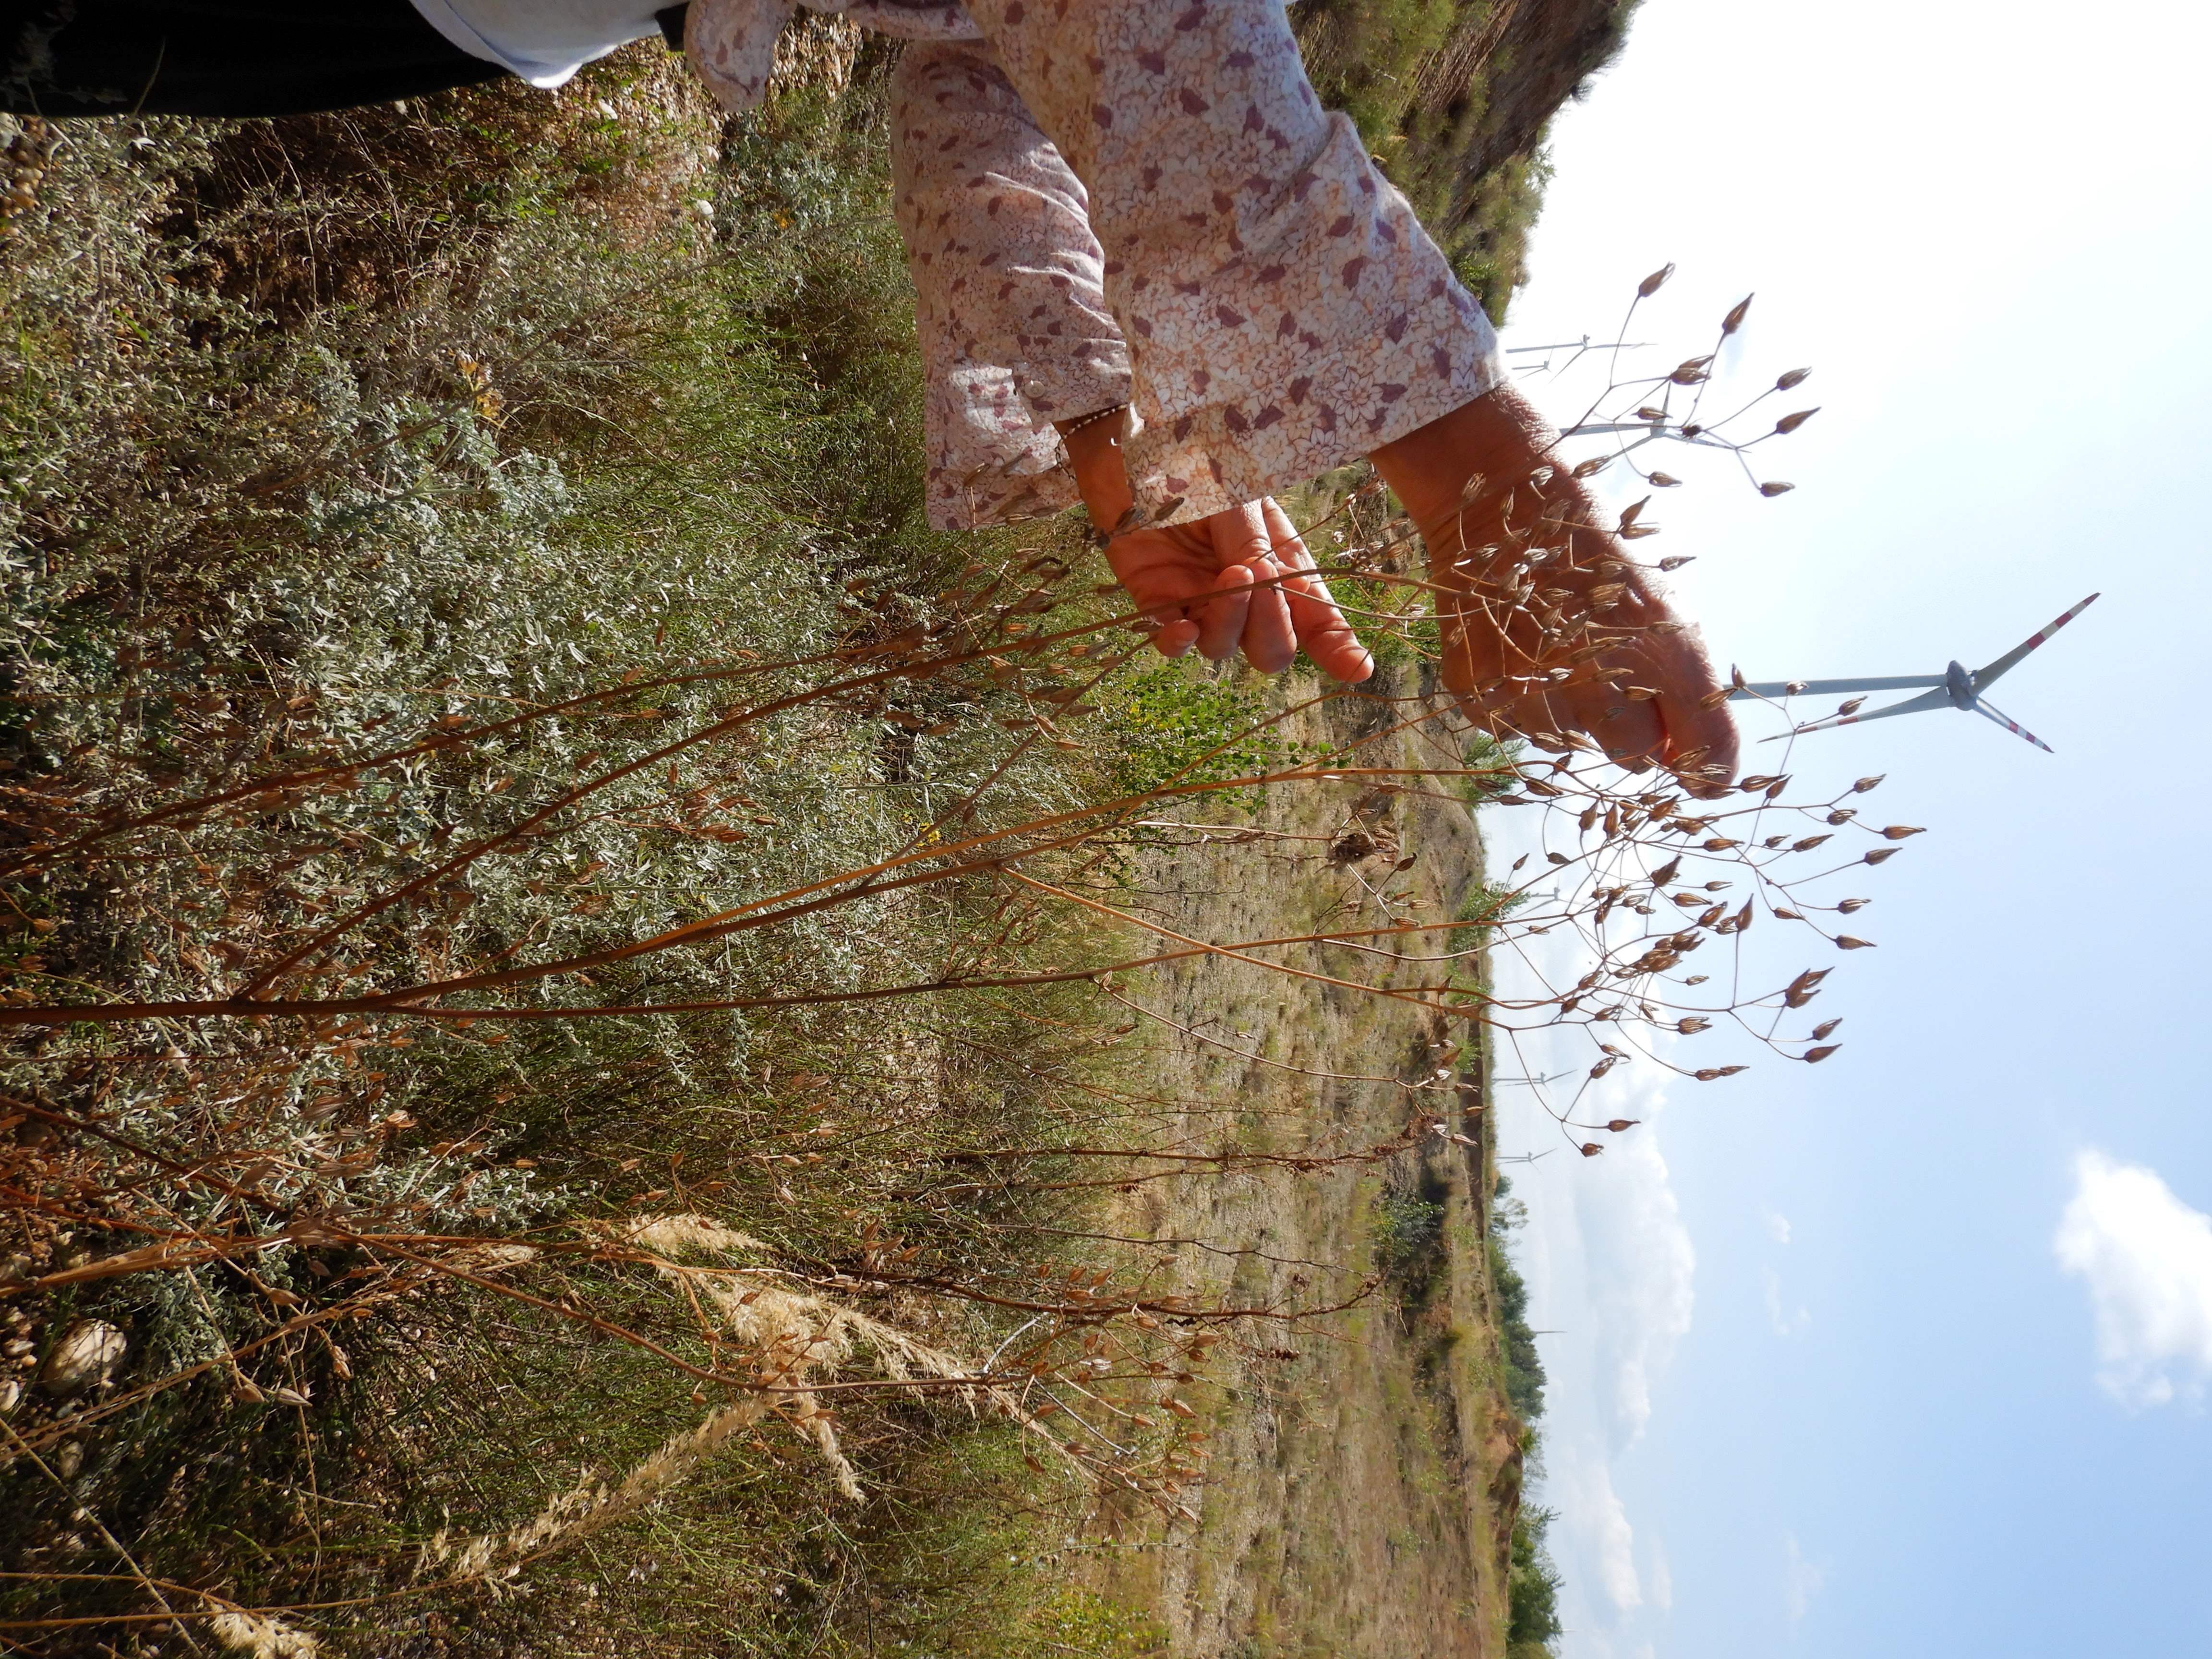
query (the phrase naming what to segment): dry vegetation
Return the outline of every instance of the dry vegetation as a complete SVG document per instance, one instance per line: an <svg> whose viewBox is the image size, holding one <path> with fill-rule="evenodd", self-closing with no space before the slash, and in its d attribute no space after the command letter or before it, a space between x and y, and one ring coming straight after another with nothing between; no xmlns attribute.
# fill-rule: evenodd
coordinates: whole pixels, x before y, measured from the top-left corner
<svg viewBox="0 0 2212 1659"><path fill-rule="evenodd" d="M1068 959L1111 960L1101 918L1025 884L1046 878L1115 898L1151 853L1147 791L1229 778L1290 754L1249 692L1125 663L1071 531L956 542L921 527L910 462L915 394L870 103L828 96L851 66L833 53L762 123L726 131L647 56L608 68L556 100L500 90L310 121L80 127L51 149L7 252L9 582L8 1124L11 1638L51 1653L218 1644L383 1652L870 1648L1012 1653L1144 1646L1146 1620L1006 1558L1120 1493L1158 1512L1195 1474L1183 1415L1103 1450L1036 1413L1056 1371L1130 1410L1218 1346L1279 1345L1300 1300L1243 1319L1181 1295L1152 1252L1095 1236L1096 1194L1126 1178L1120 1148L1168 1148L1182 1104L1130 1089L1146 1041ZM944 988L885 1007L847 998L901 979ZM1048 660L1023 635L1071 633Z"/></svg>
<svg viewBox="0 0 2212 1659"><path fill-rule="evenodd" d="M1428 589L1404 574L1407 527L1356 477L1307 506L1388 671L1359 693L1152 665L1076 526L955 539L921 523L915 369L867 54L817 25L766 115L725 125L652 53L625 54L554 98L507 90L279 124L111 123L18 143L19 210L0 249L0 455L9 592L0 738L0 1093L6 1530L0 1638L27 1652L994 1654L1395 1650L1443 1620L1457 1651L1502 1650L1528 1395L1501 1325L1480 1076L1490 1029L1689 1025L1662 986L1698 941L1742 929L1749 908L1650 925L1686 836L1738 865L1775 849L1711 830L1773 799L1707 810L1539 732L1541 763L1456 728L1434 702ZM1581 879L1540 905L1481 882L1471 812L1487 800L1565 805ZM1492 996L1485 950L1567 924L1589 930L1589 981L1510 1005ZM1577 640L1604 625L1545 599L1534 544L1498 595Z"/></svg>

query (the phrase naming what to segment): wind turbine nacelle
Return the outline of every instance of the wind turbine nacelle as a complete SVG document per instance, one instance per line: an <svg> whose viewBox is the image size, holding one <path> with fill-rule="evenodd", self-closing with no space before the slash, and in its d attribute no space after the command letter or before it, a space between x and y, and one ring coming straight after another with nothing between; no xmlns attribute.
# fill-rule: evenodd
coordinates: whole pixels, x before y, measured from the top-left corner
<svg viewBox="0 0 2212 1659"><path fill-rule="evenodd" d="M1948 664L1943 683L1945 690L1953 706L1960 710L1971 712L1976 708L1978 700L1975 676L1954 659Z"/></svg>
<svg viewBox="0 0 2212 1659"><path fill-rule="evenodd" d="M1942 675L1827 680L1750 683L1738 675L1725 695L1733 697L1793 697L1808 692L1822 695L1916 689L1919 694L1899 702L1871 710L1863 710L1863 696L1845 703L1836 716L1796 727L1762 742L1939 708L1948 705L1963 712L1978 713L2048 753L2051 747L1985 701L1981 694L2080 614L2100 596L2093 593L2010 651L1974 672L1953 659Z"/></svg>

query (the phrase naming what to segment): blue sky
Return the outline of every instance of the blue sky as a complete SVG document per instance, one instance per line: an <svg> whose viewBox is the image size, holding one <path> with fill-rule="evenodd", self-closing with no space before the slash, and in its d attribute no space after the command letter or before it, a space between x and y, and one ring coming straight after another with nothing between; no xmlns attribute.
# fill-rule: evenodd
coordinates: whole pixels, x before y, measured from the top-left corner
<svg viewBox="0 0 2212 1659"><path fill-rule="evenodd" d="M1596 1161L1555 1156L1528 1167L1526 1254L1553 1385L1547 1458L1574 1657L2211 1652L2212 1133L2198 948L2208 922L2203 770L2192 750L2212 591L2203 401L2212 393L2212 130L2200 77L2212 53L2212 17L2201 7L1647 0L1623 58L1554 129L1557 172L1507 343L1608 332L1637 278L1672 259L1680 271L1635 333L1688 356L1729 303L1758 291L1735 374L1746 386L1802 362L1820 415L1761 465L1800 487L1766 501L1711 465L1653 505L1667 534L1638 550L1699 556L1676 581L1716 655L1755 678L1928 672L1994 657L2093 589L2104 599L2008 681L1998 700L2058 751L2047 757L1978 720L1942 712L1804 739L1792 770L1834 783L1883 771L1875 817L1930 829L1860 888L1876 901L1853 925L1881 948L1839 958L1820 1011L1845 1017L1843 1051L1820 1068L1767 1060L1735 1080L1698 1086L1616 1073L1618 1097L1655 1121ZM1551 1144L1507 1090L1507 1147Z"/></svg>

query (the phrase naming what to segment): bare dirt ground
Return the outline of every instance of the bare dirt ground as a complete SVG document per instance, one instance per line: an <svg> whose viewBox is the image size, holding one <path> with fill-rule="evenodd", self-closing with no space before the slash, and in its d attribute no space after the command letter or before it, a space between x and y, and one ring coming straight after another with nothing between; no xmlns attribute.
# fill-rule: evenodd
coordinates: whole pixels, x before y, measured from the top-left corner
<svg viewBox="0 0 2212 1659"><path fill-rule="evenodd" d="M1118 1224L1137 1237L1185 1242L1176 1250L1189 1291L1206 1302L1309 1307L1346 1301L1375 1273L1383 1278L1354 1306L1281 1334L1282 1357L1246 1356L1188 1392L1212 1438L1204 1488L1186 1493L1196 1524L1108 1511L1093 1522L1094 1583L1120 1601L1149 1608L1170 1632L1176 1654L1194 1656L1480 1656L1503 1653L1507 1549L1520 1487L1519 1428L1502 1394L1485 1241L1489 1184L1479 1046L1415 1006L1213 958L1123 993L1180 1029L1160 1028L1158 1093L1234 1105L1186 1114L1188 1146L1348 1151L1391 1140L1417 1120L1440 1119L1475 1146L1425 1133L1389 1158L1303 1172L1283 1169L1148 1183L1121 1200ZM1273 791L1248 841L1187 847L1153 861L1161 923L1212 940L1246 939L1389 922L1376 893L1414 891L1399 917L1449 918L1483 868L1473 813L1455 800L1350 781ZM1413 934L1398 949L1278 951L1279 959L1365 984L1438 982L1442 934ZM1302 736L1338 738L1402 720L1403 705L1342 699L1318 712ZM1441 1206L1442 1226L1413 1253L1382 1247L1383 1229L1425 1204ZM1428 736L1393 738L1419 764L1457 763ZM1451 1037L1468 1045L1437 1079Z"/></svg>

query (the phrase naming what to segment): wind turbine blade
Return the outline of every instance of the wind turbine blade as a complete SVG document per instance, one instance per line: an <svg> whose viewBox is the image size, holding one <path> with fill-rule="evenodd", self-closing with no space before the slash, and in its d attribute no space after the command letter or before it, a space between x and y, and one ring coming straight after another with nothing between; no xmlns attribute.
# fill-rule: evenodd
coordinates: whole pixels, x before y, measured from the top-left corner
<svg viewBox="0 0 2212 1659"><path fill-rule="evenodd" d="M2048 744L1984 701L1978 701L1975 706L1976 711L1982 714L2015 735L2029 742L2047 753L2055 753Z"/></svg>
<svg viewBox="0 0 2212 1659"><path fill-rule="evenodd" d="M1942 675L1814 680L1801 682L1754 682L1731 690L1730 697L1739 699L1747 697L1779 698L1790 694L1790 685L1797 684L1800 695L1814 696L1923 688L1944 685L1945 680Z"/></svg>
<svg viewBox="0 0 2212 1659"><path fill-rule="evenodd" d="M1838 717L1796 727L1792 732L1782 735L1796 736L1826 729L1950 706L1948 694L1940 686L1917 697L1876 710Z"/></svg>
<svg viewBox="0 0 2212 1659"><path fill-rule="evenodd" d="M1973 675L1973 684L1977 691L1985 690L2065 625L2077 617L2101 595L2094 592L2047 626Z"/></svg>

